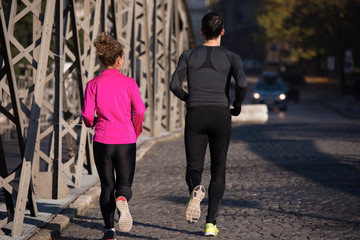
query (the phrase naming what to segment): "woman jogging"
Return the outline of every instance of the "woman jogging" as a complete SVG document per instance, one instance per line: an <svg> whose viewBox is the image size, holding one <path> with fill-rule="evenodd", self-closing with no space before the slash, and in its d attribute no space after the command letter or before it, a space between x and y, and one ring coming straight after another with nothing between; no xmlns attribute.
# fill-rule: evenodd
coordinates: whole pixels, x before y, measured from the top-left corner
<svg viewBox="0 0 360 240"><path fill-rule="evenodd" d="M225 174L227 153L229 145L231 132L231 115L238 116L241 111L241 105L245 96L247 84L240 57L236 54L227 50L220 46L221 38L224 34L224 23L222 17L215 13L208 13L203 17L202 22L201 34L204 38L204 44L192 49L183 52L171 80L170 89L177 97L186 102L187 110L185 122L185 142L187 166L186 171L186 182L189 188L190 198L186 208L186 220L190 223L198 222L200 215L200 203L205 195L205 189L201 184L204 161L207 144L209 145L211 160L211 178L208 190L208 210L204 233L207 237L217 235L219 231L216 225L216 217L225 189ZM231 77L235 79L236 86L235 91L235 100L232 104L233 108L229 109L229 89ZM182 84L187 75L188 93L183 90Z"/></svg>
<svg viewBox="0 0 360 240"><path fill-rule="evenodd" d="M93 144L94 155L95 161L101 184L100 206L105 226L105 231L103 239L115 239L114 216L116 208L119 210L119 229L123 232L130 232L133 222L128 206L130 200L132 195L132 186L135 168L136 156L136 142L138 137L142 131L142 125L144 117L145 107L140 95L139 89L135 80L120 73L124 63L124 46L111 37L110 33L104 32L95 39L94 44L98 56L105 68L101 74L88 82L86 87L82 114L84 122L87 127L91 127L95 126L95 132ZM96 112L97 117L93 117Z"/></svg>

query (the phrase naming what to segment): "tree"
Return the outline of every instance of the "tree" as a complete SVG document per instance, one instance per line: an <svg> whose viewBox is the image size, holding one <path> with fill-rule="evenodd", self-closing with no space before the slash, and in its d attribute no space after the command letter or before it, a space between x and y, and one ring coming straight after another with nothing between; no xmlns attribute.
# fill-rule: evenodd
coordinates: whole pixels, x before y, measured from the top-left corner
<svg viewBox="0 0 360 240"><path fill-rule="evenodd" d="M256 16L259 26L261 26L265 34L267 41L279 41L288 43L291 47L291 54L298 58L310 59L320 55L334 55L339 57L343 55L346 48L353 48L353 51L359 53L359 48L360 36L358 31L360 23L360 1L352 0L304 0L300 1L294 0L262 0L258 6Z"/></svg>

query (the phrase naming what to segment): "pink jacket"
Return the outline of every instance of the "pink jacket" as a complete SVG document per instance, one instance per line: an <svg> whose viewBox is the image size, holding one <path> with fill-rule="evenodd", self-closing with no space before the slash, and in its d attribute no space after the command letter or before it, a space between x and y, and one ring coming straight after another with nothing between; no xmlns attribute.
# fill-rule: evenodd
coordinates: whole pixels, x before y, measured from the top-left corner
<svg viewBox="0 0 360 240"><path fill-rule="evenodd" d="M145 106L141 98L138 86L135 80L122 74L116 69L108 69L103 71L100 75L88 82L86 87L82 112L84 122L87 127L91 127L95 125L95 130L94 141L106 144L124 144L135 143L142 130L142 125L144 118ZM93 117L96 110L97 118Z"/></svg>

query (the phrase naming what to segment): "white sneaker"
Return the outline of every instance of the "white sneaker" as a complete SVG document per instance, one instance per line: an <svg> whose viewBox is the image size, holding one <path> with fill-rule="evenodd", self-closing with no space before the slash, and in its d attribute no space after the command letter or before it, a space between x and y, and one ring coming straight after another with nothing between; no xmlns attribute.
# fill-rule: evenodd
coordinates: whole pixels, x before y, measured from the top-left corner
<svg viewBox="0 0 360 240"><path fill-rule="evenodd" d="M119 221L118 222L119 228L121 232L129 232L131 229L133 224L133 220L129 210L127 201L125 197L121 196L119 196L116 201L116 206L120 213Z"/></svg>
<svg viewBox="0 0 360 240"><path fill-rule="evenodd" d="M200 204L203 199L205 195L205 189L203 186L199 185L195 187L190 195L190 199L187 205L186 210L186 219L188 223L195 223L199 220L201 213Z"/></svg>

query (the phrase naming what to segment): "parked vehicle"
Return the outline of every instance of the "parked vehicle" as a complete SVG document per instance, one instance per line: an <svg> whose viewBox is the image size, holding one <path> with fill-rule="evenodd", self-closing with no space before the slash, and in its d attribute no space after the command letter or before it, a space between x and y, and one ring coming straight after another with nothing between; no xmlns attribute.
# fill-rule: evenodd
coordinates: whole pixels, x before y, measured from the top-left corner
<svg viewBox="0 0 360 240"><path fill-rule="evenodd" d="M281 77L275 72L264 72L262 76L260 77L258 82L251 96L252 102L254 104L266 104L269 109L273 109L278 108L281 110L286 111L287 109L287 89L288 91L287 85L283 82Z"/></svg>
<svg viewBox="0 0 360 240"><path fill-rule="evenodd" d="M270 62L266 62L264 66L264 71L273 72L274 72L278 73L281 77L283 82L286 84L287 88L287 101L292 101L296 102L296 103L300 101L300 87L305 84L304 75L304 70L299 63L290 63Z"/></svg>
<svg viewBox="0 0 360 240"><path fill-rule="evenodd" d="M300 101L300 92L299 88L305 84L304 73L303 69L299 65L295 64L289 65L291 64L287 64L286 66L285 64L285 69L281 74L281 76L283 80L287 85L288 86L288 90L287 95L288 101L292 101L296 102L296 103Z"/></svg>

